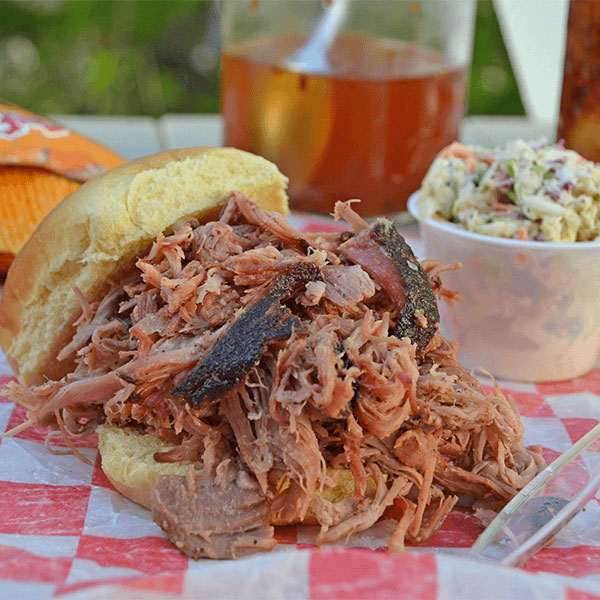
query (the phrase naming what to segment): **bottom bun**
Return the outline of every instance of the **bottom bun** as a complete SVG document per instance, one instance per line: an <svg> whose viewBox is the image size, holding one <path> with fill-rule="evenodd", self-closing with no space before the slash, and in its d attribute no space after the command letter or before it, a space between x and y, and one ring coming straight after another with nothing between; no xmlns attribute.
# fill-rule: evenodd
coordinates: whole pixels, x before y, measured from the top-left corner
<svg viewBox="0 0 600 600"><path fill-rule="evenodd" d="M154 453L171 450L174 446L165 442L150 434L141 434L129 429L123 429L108 425L98 427L99 449L102 460L102 469L110 482L121 494L150 510L150 489L159 475L185 475L189 469L190 463L186 461L175 463L160 463L154 460ZM325 500L335 503L354 495L354 478L349 470L328 469L328 474L336 483L332 488L322 491L317 491L317 495ZM311 504L303 521L304 524L318 524ZM373 480L368 479L366 496L371 498L374 494L375 488ZM291 525L296 523L282 520L273 516L270 520L272 525Z"/></svg>
<svg viewBox="0 0 600 600"><path fill-rule="evenodd" d="M150 509L150 490L158 475L186 475L190 462L170 463L160 463L154 460L154 453L170 450L173 446L164 442L155 436L147 434L141 434L129 429L122 429L114 426L104 425L98 428L98 445L102 461L102 469L113 486L122 494L131 500L145 507Z"/></svg>

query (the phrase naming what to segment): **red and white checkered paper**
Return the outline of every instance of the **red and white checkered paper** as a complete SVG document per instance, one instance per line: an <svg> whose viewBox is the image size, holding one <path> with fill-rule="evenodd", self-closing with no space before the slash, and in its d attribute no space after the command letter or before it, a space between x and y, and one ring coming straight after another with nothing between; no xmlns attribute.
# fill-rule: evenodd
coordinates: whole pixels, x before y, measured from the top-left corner
<svg viewBox="0 0 600 600"><path fill-rule="evenodd" d="M139 600L173 598L299 599L303 600L412 598L427 600L483 598L507 599L528 598L578 600L600 597L600 498L596 498L561 533L552 546L540 552L521 569L506 568L469 559L466 553L483 528L470 513L454 511L433 538L401 555L386 553L386 540L395 525L392 521L379 522L371 530L352 536L345 545L317 549L313 544L317 527L278 528L276 535L280 544L274 552L235 561L194 561L185 557L165 540L148 511L118 495L102 473L94 439L79 440L77 444L95 466L87 466L72 455L52 455L44 448L45 431L33 427L12 438L0 440L0 597L6 600L60 598L79 599L118 598ZM516 399L525 427L525 443L543 445L549 463L600 421L600 368L577 380L551 384L500 383ZM24 410L7 401L0 403L0 433L24 420ZM293 224L305 230L320 230L332 223L295 216ZM13 377L4 357L0 352L0 387ZM595 465L581 463L582 473Z"/></svg>

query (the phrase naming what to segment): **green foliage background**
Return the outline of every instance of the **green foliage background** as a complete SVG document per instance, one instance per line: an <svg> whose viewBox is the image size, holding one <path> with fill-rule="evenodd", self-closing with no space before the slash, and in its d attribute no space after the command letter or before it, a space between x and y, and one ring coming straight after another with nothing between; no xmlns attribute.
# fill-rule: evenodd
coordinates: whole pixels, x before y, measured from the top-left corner
<svg viewBox="0 0 600 600"><path fill-rule="evenodd" d="M27 107L38 113L149 115L157 116L167 112L197 113L218 111L218 17L214 5L208 0L0 0L0 97ZM469 114L524 114L523 107L491 0L479 0L469 98Z"/></svg>

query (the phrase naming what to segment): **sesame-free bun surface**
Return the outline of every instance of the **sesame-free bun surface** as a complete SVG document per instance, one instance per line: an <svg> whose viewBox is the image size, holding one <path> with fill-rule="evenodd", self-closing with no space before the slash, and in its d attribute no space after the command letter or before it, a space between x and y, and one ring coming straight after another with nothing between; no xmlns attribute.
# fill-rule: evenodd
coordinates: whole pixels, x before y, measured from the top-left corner
<svg viewBox="0 0 600 600"><path fill-rule="evenodd" d="M232 191L240 191L266 209L287 213L286 179L270 161L249 153L229 148L193 148L164 152L126 163L86 183L62 201L42 222L17 256L8 273L0 304L0 343L13 369L23 384L38 383L46 377L58 379L73 366L67 361L57 362L56 355L73 334L72 324L80 312L79 303L73 291L75 286L90 300L103 292L109 279L115 276L138 255L146 251L157 235L192 217L203 219L213 216Z"/></svg>
<svg viewBox="0 0 600 600"><path fill-rule="evenodd" d="M186 475L190 462L178 462L174 463L164 462L160 463L154 460L154 453L167 451L175 447L150 434L142 434L129 430L107 425L103 425L97 428L98 438L98 447L102 460L102 469L113 486L123 495L146 508L150 508L150 490L158 475Z"/></svg>
<svg viewBox="0 0 600 600"><path fill-rule="evenodd" d="M146 508L150 508L150 491L159 475L185 475L190 467L190 462L171 463L154 461L154 453L167 451L175 447L150 434L144 434L110 425L98 426L98 448L102 459L101 466L105 474L114 487L124 496ZM340 470L328 469L328 475L337 482L333 487L323 491L317 491L317 495L331 502L335 503L345 499L352 498L354 490L354 479L350 470ZM311 504L303 521L306 524L318 524ZM366 497L373 497L375 489L374 481L370 477L367 483ZM279 520L275 515L271 515L270 521L272 525L282 525L295 524Z"/></svg>

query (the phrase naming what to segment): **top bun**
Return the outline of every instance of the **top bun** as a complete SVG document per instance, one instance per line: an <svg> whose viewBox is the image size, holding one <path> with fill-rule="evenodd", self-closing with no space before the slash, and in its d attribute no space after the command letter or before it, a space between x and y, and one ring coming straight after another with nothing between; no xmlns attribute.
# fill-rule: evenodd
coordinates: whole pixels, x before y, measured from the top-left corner
<svg viewBox="0 0 600 600"><path fill-rule="evenodd" d="M62 377L72 365L68 360L60 362L55 360L56 355L73 334L73 323L82 310L72 288L78 287L86 298L92 299L104 292L107 280L132 263L134 257L146 251L158 234L169 231L188 218L206 219L215 215L219 207L232 191L240 191L266 209L286 214L288 210L286 191L287 180L271 162L249 153L229 148L193 148L163 152L127 163L86 183L62 201L43 221L17 256L8 273L0 304L0 343L15 373L24 385Z"/></svg>

